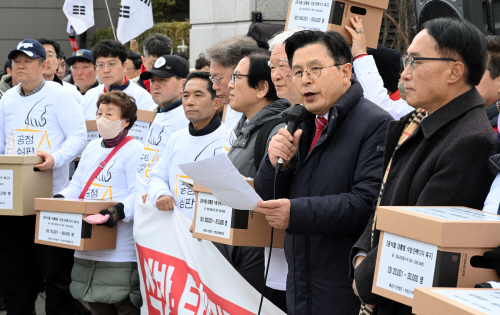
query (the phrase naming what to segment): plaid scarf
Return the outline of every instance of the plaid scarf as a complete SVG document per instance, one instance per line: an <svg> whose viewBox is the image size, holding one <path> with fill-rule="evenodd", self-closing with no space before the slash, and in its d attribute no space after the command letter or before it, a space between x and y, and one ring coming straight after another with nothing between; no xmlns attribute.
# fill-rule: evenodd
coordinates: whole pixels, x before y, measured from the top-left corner
<svg viewBox="0 0 500 315"><path fill-rule="evenodd" d="M414 132L416 130L427 113L424 109L417 109L409 119L407 124L404 129L401 135L397 145L393 153L390 161L384 175L379 195L377 202L377 207L379 206L382 198L386 183L389 173L394 155L402 143L408 139ZM373 310L368 306L364 303L362 303L359 315L369 315L373 314ZM374 241L375 229L377 218L377 212L375 212L372 228L371 239L371 250L374 246Z"/></svg>

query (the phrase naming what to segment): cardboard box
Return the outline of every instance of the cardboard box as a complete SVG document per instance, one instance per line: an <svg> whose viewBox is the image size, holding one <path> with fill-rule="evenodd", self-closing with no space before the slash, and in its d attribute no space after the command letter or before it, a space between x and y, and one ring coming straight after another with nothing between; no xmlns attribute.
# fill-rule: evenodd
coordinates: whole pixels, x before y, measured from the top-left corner
<svg viewBox="0 0 500 315"><path fill-rule="evenodd" d="M485 269L477 267L484 252L494 249L500 244L500 216L495 215L464 207L377 207L377 229L381 230L375 276L372 291L377 294L407 305L412 306L415 287L454 287L473 288L475 284L490 281L500 281L494 269Z"/></svg>
<svg viewBox="0 0 500 315"><path fill-rule="evenodd" d="M297 28L325 31L336 31L343 35L352 44L352 37L344 26L352 26L350 19L359 16L363 21L363 25L368 47L377 48L379 39L382 19L384 10L388 9L389 0L346 0L340 1L316 0L312 1L306 0L290 0L285 29Z"/></svg>
<svg viewBox="0 0 500 315"><path fill-rule="evenodd" d="M92 250L112 249L116 248L117 227L112 228L102 225L93 225L86 223L83 219L90 215L99 213L101 211L117 204L116 202L109 201L89 200L62 198L37 198L35 201L35 209L37 213L36 224L35 243L83 251Z"/></svg>
<svg viewBox="0 0 500 315"><path fill-rule="evenodd" d="M193 237L234 246L270 247L271 227L266 219L264 214L246 210L239 210L233 209L219 202L211 193L209 189L195 183L193 187L196 197L196 202L194 218L194 228ZM285 230L274 229L273 238L273 248L283 248L284 244ZM253 180L246 181L253 187Z"/></svg>
<svg viewBox="0 0 500 315"><path fill-rule="evenodd" d="M52 197L53 193L53 171L42 172L34 169L34 165L43 163L43 158L38 156L26 156L0 155L0 215L19 216L35 215L34 204L34 199L42 197Z"/></svg>
<svg viewBox="0 0 500 315"><path fill-rule="evenodd" d="M138 109L137 113L137 120L134 125L129 131L129 135L140 141L141 143L146 144L148 139L147 140L147 136L149 128L155 117L156 113L152 111Z"/></svg>
<svg viewBox="0 0 500 315"><path fill-rule="evenodd" d="M415 290L414 305L411 313L418 315L483 315L500 314L500 289L468 289L446 288L418 288Z"/></svg>

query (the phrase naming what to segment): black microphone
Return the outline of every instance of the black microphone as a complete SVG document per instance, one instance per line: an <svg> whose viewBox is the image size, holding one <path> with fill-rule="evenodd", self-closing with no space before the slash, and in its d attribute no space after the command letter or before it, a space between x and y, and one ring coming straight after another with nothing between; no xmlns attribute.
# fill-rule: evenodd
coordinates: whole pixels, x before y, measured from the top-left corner
<svg viewBox="0 0 500 315"><path fill-rule="evenodd" d="M306 120L308 111L307 110L304 106L300 104L296 104L296 105L292 107L290 111L287 114L288 124L287 122L286 128L290 133L293 136L299 124ZM275 172L277 174L279 173L283 165L284 161L281 157L279 159L276 165Z"/></svg>

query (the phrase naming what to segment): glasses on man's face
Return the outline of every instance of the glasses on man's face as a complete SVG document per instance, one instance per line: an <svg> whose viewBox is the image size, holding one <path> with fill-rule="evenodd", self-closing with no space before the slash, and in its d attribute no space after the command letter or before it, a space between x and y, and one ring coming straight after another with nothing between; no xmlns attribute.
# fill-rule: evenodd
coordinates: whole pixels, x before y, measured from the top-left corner
<svg viewBox="0 0 500 315"><path fill-rule="evenodd" d="M231 73L230 82L234 84L236 81L236 77L242 77L240 76L249 77L249 75L234 73L232 75Z"/></svg>
<svg viewBox="0 0 500 315"><path fill-rule="evenodd" d="M403 69L406 69L409 65L411 70L415 70L415 65L416 61L451 61L456 62L456 60L452 58L436 58L420 57L416 57L412 55L406 55L402 57L402 63Z"/></svg>
<svg viewBox="0 0 500 315"><path fill-rule="evenodd" d="M47 53L49 54L46 54L46 57L49 59L55 59L56 58L56 54L51 53Z"/></svg>
<svg viewBox="0 0 500 315"><path fill-rule="evenodd" d="M229 71L224 74L218 78L216 77L209 76L210 81L213 83L221 84L221 82L222 78L228 74L229 73L233 71L235 69L233 69Z"/></svg>
<svg viewBox="0 0 500 315"><path fill-rule="evenodd" d="M107 66L109 69L113 69L120 63L116 62L111 62L109 63L100 63L96 64L96 69L99 70L104 70Z"/></svg>
<svg viewBox="0 0 500 315"><path fill-rule="evenodd" d="M306 69L306 71L298 70L293 70L289 72L287 76L291 81L292 83L296 84L301 82L304 72L307 73L308 77L312 80L316 80L320 77L322 69L331 67L335 67L345 65L343 64L334 64L334 65L323 67L315 66L311 66Z"/></svg>

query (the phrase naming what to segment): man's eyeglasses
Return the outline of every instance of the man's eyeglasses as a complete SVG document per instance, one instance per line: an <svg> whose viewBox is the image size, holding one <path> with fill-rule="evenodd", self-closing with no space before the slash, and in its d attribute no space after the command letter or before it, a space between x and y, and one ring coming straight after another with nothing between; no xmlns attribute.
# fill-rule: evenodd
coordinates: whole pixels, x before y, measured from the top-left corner
<svg viewBox="0 0 500 315"><path fill-rule="evenodd" d="M219 78L210 76L209 78L212 83L215 83L220 84L223 77L234 70L235 69L233 69L220 76Z"/></svg>
<svg viewBox="0 0 500 315"><path fill-rule="evenodd" d="M231 73L230 82L234 84L236 80L236 77L241 76L249 77L249 75L241 74L233 73L232 75Z"/></svg>
<svg viewBox="0 0 500 315"><path fill-rule="evenodd" d="M308 67L305 72L308 75L311 80L315 80L319 78L321 74L321 69L332 67L335 67L345 65L343 64L335 64L333 65L324 67L312 66ZM304 71L300 70L293 70L288 73L287 77L291 80L292 83L296 84L301 82L303 75Z"/></svg>
<svg viewBox="0 0 500 315"><path fill-rule="evenodd" d="M414 70L416 61L451 61L456 62L456 60L452 58L436 58L420 57L416 57L412 55L406 55L402 57L402 61L403 69L406 69L409 65L411 68L411 70Z"/></svg>
<svg viewBox="0 0 500 315"><path fill-rule="evenodd" d="M96 69L100 70L104 70L106 66L110 69L114 69L118 64L118 62L111 62L107 64L103 63L96 64Z"/></svg>

